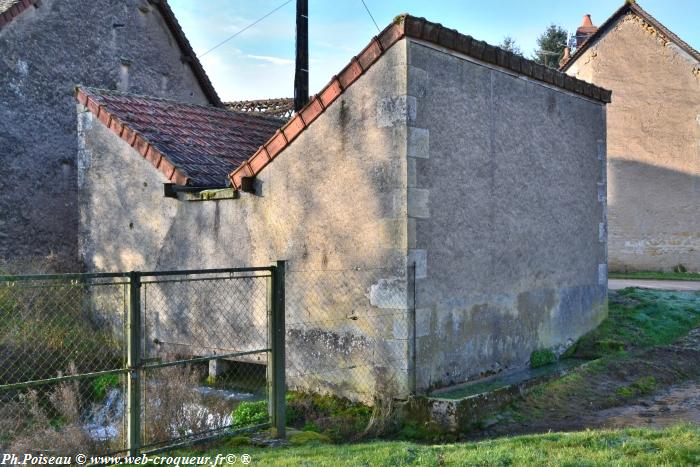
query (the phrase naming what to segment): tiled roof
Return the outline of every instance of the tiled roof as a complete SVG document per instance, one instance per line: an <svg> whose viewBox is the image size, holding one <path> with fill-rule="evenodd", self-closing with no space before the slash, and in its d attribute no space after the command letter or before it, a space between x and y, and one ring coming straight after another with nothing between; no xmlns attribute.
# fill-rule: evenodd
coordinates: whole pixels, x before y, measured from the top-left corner
<svg viewBox="0 0 700 467"><path fill-rule="evenodd" d="M0 28L1 28L10 22L23 11L30 7L39 3L39 0L0 0Z"/></svg>
<svg viewBox="0 0 700 467"><path fill-rule="evenodd" d="M83 87L78 87L76 98L104 124L134 148L164 174L171 181L177 184L198 187L223 187L227 185L228 174L238 167L278 129L281 123L279 119L240 113L208 106L181 103L163 99L139 96L120 92Z"/></svg>
<svg viewBox="0 0 700 467"><path fill-rule="evenodd" d="M150 0L150 3L155 5L174 37L182 53L182 57L183 61L189 64L203 92L207 98L210 104L220 107L223 105L220 99L200 62L192 48L167 1L168 0ZM0 29L25 10L31 6L40 4L40 0L0 0Z"/></svg>
<svg viewBox="0 0 700 467"><path fill-rule="evenodd" d="M287 120L293 115L294 102L294 98L274 98L272 99L249 100L225 102L224 106L231 110L241 112L248 112L281 118Z"/></svg>
<svg viewBox="0 0 700 467"><path fill-rule="evenodd" d="M400 40L406 37L432 43L484 62L507 69L530 78L606 103L610 102L611 92L607 90L536 63L517 55L429 21L408 15L400 15L376 37L336 76L267 142L259 149L243 164L230 174L231 184L236 188L240 188L243 177L256 175L317 118L350 86L380 58L384 52Z"/></svg>
<svg viewBox="0 0 700 467"><path fill-rule="evenodd" d="M628 0L599 27L597 31L588 38L576 51L567 62L560 66L560 70L565 71L580 57L584 54L587 49L600 38L608 32L618 19L627 14L632 13L637 15L656 30L669 41L674 43L700 63L700 53L667 28L655 18L647 12L635 1Z"/></svg>

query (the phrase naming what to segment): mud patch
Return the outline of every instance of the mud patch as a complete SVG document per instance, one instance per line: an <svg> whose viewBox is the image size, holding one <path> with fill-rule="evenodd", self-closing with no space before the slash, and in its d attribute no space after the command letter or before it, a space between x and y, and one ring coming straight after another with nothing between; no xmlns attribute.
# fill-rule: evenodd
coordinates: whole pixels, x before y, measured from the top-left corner
<svg viewBox="0 0 700 467"><path fill-rule="evenodd" d="M671 345L654 347L627 355L593 362L581 370L536 388L528 395L505 411L493 418L498 422L481 431L468 434L466 438L477 438L554 431L576 431L590 428L663 427L685 422L700 424L700 327Z"/></svg>
<svg viewBox="0 0 700 467"><path fill-rule="evenodd" d="M672 386L650 397L644 398L632 405L608 409L597 412L586 418L586 424L592 427L619 428L631 427L664 428L683 423L688 423L700 425L700 380Z"/></svg>

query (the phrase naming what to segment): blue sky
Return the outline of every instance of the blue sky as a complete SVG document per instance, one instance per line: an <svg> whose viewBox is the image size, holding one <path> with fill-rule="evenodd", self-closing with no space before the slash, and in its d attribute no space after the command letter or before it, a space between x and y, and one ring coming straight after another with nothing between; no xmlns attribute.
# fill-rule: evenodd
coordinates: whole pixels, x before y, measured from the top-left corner
<svg viewBox="0 0 700 467"><path fill-rule="evenodd" d="M527 1L507 0L496 1L470 0L365 0L380 28L384 27L398 14L405 12L424 17L493 44L499 44L505 35L513 36L528 57L536 45L536 37L552 22L573 32L580 23L583 14L591 13L594 24L599 25L622 4L622 0L531 0ZM277 12L220 47L202 57L201 61L222 99L231 100L292 96L294 67L294 17L295 1L293 0ZM360 0L309 0L310 92L315 93L376 35L377 31ZM285 0L169 0L196 53L201 54L281 4ZM700 0L640 0L640 5L696 49L700 49Z"/></svg>

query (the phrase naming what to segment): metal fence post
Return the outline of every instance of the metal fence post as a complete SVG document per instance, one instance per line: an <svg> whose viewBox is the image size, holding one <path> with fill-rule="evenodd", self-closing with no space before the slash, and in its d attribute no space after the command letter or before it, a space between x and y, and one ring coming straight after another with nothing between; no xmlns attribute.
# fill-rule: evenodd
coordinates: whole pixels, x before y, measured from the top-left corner
<svg viewBox="0 0 700 467"><path fill-rule="evenodd" d="M272 275L270 301L269 305L270 309L268 328L269 334L270 355L268 364L269 402L271 421L271 435L276 438L286 438L286 412L285 345L285 261L278 261L276 266L272 268Z"/></svg>
<svg viewBox="0 0 700 467"><path fill-rule="evenodd" d="M141 445L141 403L140 380L141 352L141 274L137 271L130 271L129 276L129 302L127 322L127 365L128 369L127 388L127 446L130 456L138 456Z"/></svg>

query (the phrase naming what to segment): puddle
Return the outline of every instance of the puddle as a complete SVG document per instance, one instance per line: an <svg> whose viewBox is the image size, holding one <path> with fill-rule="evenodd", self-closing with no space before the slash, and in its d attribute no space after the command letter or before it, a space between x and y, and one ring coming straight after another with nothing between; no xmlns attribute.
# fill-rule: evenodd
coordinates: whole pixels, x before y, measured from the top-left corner
<svg viewBox="0 0 700 467"><path fill-rule="evenodd" d="M639 401L633 405L608 409L600 411L585 417L591 423L599 426L612 428L635 427L663 428L682 423L689 423L700 424L700 383L692 382L673 386L659 393Z"/></svg>

